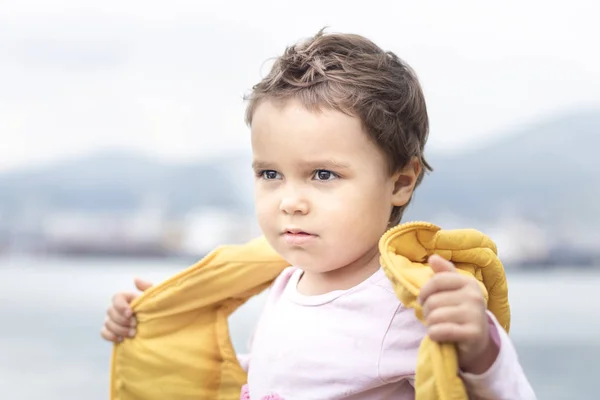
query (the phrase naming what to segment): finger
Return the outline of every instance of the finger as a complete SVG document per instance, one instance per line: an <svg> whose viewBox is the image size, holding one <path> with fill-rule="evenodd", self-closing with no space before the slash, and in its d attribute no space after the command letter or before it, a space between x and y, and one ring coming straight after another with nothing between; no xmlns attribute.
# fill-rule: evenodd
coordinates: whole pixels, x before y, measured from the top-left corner
<svg viewBox="0 0 600 400"><path fill-rule="evenodd" d="M112 342L120 342L122 341L122 337L119 337L115 335L115 334L111 332L104 326L101 331L101 337L106 340Z"/></svg>
<svg viewBox="0 0 600 400"><path fill-rule="evenodd" d="M123 337L131 337L135 336L136 331L135 328L128 327L126 326L122 326L117 324L108 318L107 318L105 322L105 327L116 336Z"/></svg>
<svg viewBox="0 0 600 400"><path fill-rule="evenodd" d="M424 318L427 318L431 313L437 309L449 307L455 307L460 306L464 304L463 298L463 294L459 291L453 290L455 291L447 291L437 292L429 296L424 302L422 306L422 310Z"/></svg>
<svg viewBox="0 0 600 400"><path fill-rule="evenodd" d="M451 323L447 323L441 323L433 325L428 328L428 335L433 341L440 342L447 342L458 343L467 342L475 340L483 334L481 328L473 324L461 324Z"/></svg>
<svg viewBox="0 0 600 400"><path fill-rule="evenodd" d="M111 307L107 310L107 314L110 320L111 320L118 325L125 327L133 327L137 324L134 317L126 317L117 311L115 307Z"/></svg>
<svg viewBox="0 0 600 400"><path fill-rule="evenodd" d="M117 311L117 312L126 317L131 317L133 313L129 305L135 298L139 296L138 294L130 293L117 293L113 298L112 305Z"/></svg>
<svg viewBox="0 0 600 400"><path fill-rule="evenodd" d="M442 272L435 275L424 284L420 291L418 298L419 303L422 304L428 300L426 299L435 293L445 291L458 290L466 284L466 277L459 274L451 273L442 273Z"/></svg>
<svg viewBox="0 0 600 400"><path fill-rule="evenodd" d="M431 310L425 317L424 313L425 322L428 327L438 324L449 323L464 324L474 319L473 312L462 306L445 306L447 307L442 307Z"/></svg>
<svg viewBox="0 0 600 400"><path fill-rule="evenodd" d="M444 272L456 272L456 269L453 263L436 254L429 257L428 262L430 266L435 273Z"/></svg>
<svg viewBox="0 0 600 400"><path fill-rule="evenodd" d="M135 278L134 281L136 288L142 292L148 289L154 285L150 282L143 280L139 278Z"/></svg>

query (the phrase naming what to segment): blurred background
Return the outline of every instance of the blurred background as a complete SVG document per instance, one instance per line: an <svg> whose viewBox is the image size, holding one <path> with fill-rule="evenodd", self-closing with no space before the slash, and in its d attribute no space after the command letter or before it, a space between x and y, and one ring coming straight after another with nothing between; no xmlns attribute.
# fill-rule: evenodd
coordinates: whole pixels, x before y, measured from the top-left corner
<svg viewBox="0 0 600 400"><path fill-rule="evenodd" d="M419 74L428 102L432 128L427 156L435 170L420 187L405 219L429 220L445 228L470 227L484 231L496 241L507 271L513 312L512 335L526 371L540 399L597 399L600 373L600 202L600 69L598 4L592 0L479 2L475 1L307 1L296 3L263 0L245 1L57 1L3 0L0 9L0 398L15 400L107 400L110 346L98 336L113 292L133 289L133 276L157 282L187 267L218 244L243 242L259 234L253 215L249 133L244 123L242 96L267 72L268 62L297 40L312 35L321 28L363 34L407 61ZM258 296L236 313L231 321L236 348L243 350L263 298Z"/></svg>

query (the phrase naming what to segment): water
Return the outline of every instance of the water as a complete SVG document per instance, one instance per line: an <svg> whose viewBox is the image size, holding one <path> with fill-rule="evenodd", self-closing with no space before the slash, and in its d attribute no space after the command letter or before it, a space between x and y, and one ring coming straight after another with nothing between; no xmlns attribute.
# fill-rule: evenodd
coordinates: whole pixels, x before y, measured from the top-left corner
<svg viewBox="0 0 600 400"><path fill-rule="evenodd" d="M111 345L101 340L99 333L111 295L118 290L133 289L132 277L138 276L157 282L178 271L182 264L173 262L62 260L46 260L6 259L0 262L0 398L14 400L108 400L108 373ZM598 380L600 376L600 272L554 273L509 273L510 295L513 312L511 336L515 342L523 365L540 399L556 400L563 399L591 400L599 398ZM244 350L247 337L264 298L257 297L244 306L231 320L234 344L238 350Z"/></svg>

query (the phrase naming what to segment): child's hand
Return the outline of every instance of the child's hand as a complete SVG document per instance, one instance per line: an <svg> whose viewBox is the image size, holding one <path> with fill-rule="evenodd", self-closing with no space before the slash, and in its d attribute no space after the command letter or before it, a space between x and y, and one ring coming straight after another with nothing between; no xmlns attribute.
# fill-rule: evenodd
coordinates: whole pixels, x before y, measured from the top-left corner
<svg viewBox="0 0 600 400"><path fill-rule="evenodd" d="M100 334L106 341L119 342L125 337L131 337L135 336L136 321L129 304L140 294L136 293L122 292L114 295L110 306L107 311L107 316ZM135 278L134 282L137 289L143 292L152 286L152 284Z"/></svg>
<svg viewBox="0 0 600 400"><path fill-rule="evenodd" d="M423 314L430 338L438 342L455 342L457 346L460 367L464 372L481 373L486 371L496 359L499 350L495 342L491 339L485 301L483 294L476 280L458 273L454 265L440 256L435 255L429 258L429 263L435 274L422 288L419 296L419 300L423 308Z"/></svg>

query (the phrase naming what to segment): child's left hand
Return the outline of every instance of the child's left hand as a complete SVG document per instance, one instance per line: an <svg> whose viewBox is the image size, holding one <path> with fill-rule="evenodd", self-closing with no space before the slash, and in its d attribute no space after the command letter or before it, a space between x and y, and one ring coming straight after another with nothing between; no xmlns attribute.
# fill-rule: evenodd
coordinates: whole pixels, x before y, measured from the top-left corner
<svg viewBox="0 0 600 400"><path fill-rule="evenodd" d="M477 281L473 278L459 274L453 264L439 256L435 255L429 258L429 263L435 274L422 288L419 295L419 301L422 305L423 315L431 339L438 342L453 342L457 344L459 363L461 370L477 374L485 372L490 367L497 357L499 349L495 342L491 339L485 299Z"/></svg>

